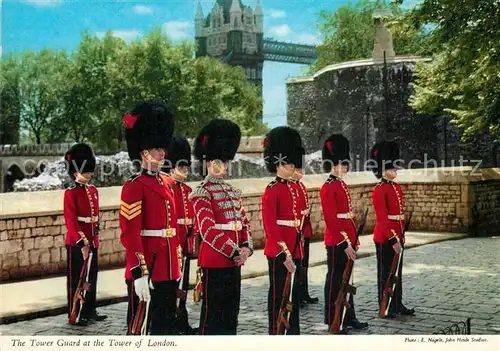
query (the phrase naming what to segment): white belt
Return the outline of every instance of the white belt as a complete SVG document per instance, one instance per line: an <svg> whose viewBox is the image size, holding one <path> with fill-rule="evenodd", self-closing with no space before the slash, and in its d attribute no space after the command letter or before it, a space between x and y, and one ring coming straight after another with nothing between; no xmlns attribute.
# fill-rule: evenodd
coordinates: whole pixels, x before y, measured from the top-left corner
<svg viewBox="0 0 500 351"><path fill-rule="evenodd" d="M349 212L350 213L338 213L337 216L338 219L349 219L354 218L354 217L353 213Z"/></svg>
<svg viewBox="0 0 500 351"><path fill-rule="evenodd" d="M88 223L94 223L98 222L98 218L99 219L97 216L94 216L90 217L77 217L77 220L81 222Z"/></svg>
<svg viewBox="0 0 500 351"><path fill-rule="evenodd" d="M307 210L303 210L302 209L301 214L304 215L306 214L308 210L306 209Z"/></svg>
<svg viewBox="0 0 500 351"><path fill-rule="evenodd" d="M182 218L177 220L177 224L183 225L187 224L185 225L191 225L192 223L192 219L187 219L187 222L186 219Z"/></svg>
<svg viewBox="0 0 500 351"><path fill-rule="evenodd" d="M231 222L222 224L218 223L214 225L215 230L216 229L234 231L239 231L242 229L242 225L241 221L237 221L235 222Z"/></svg>
<svg viewBox="0 0 500 351"><path fill-rule="evenodd" d="M388 215L388 219L393 220L404 220L404 215Z"/></svg>
<svg viewBox="0 0 500 351"><path fill-rule="evenodd" d="M148 230L142 230L141 235L141 236L150 237L162 237L167 238L176 236L176 229L174 228L166 228L168 229Z"/></svg>
<svg viewBox="0 0 500 351"><path fill-rule="evenodd" d="M300 220L277 220L277 224L282 226L293 227L295 228L300 226Z"/></svg>

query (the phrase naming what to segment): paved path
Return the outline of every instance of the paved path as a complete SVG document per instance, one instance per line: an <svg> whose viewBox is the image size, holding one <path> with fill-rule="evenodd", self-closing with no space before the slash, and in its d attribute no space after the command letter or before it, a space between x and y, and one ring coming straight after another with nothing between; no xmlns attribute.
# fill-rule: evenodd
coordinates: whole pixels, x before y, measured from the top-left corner
<svg viewBox="0 0 500 351"><path fill-rule="evenodd" d="M59 277L3 284L0 284L0 318L5 319L7 323L59 314L65 312L67 303L66 290L66 277ZM121 268L99 272L97 291L97 298L99 303L106 304L126 301L126 289L124 283L124 270ZM407 232L407 247L411 247L444 240L463 238L465 234L445 233L433 233ZM266 275L268 268L267 261L262 250L256 250L253 256L247 262L242 271L244 278ZM320 265L325 263L326 256L323 242L313 242L310 250L311 266ZM361 246L359 253L361 257L375 254L375 249L372 243L372 235L365 235L360 238ZM194 284L195 278L196 262L191 263L190 281Z"/></svg>
<svg viewBox="0 0 500 351"><path fill-rule="evenodd" d="M500 334L500 262L498 258L500 247L500 237L446 241L406 250L403 272L403 300L406 305L416 309L416 315L408 317L401 317L395 320L382 320L377 317L375 257L371 256L357 260L354 272L355 285L359 288L355 301L358 318L371 324L368 329L355 334L428 334L453 323L472 318L471 334ZM126 303L119 303L100 308L101 312L108 314L109 318L103 322L92 324L84 328L67 325L66 315L55 316L14 323L0 326L0 335L123 335L126 329L125 325ZM266 298L269 280L265 276L244 280L242 287L241 313L239 319L239 334L246 335L267 334ZM301 310L301 334L327 334L326 326L322 324L323 299L321 294L327 266L321 265L310 269L310 289L313 295L320 297L319 305L307 306ZM193 325L197 323L201 305L190 304L190 318ZM192 294L188 297L192 302Z"/></svg>

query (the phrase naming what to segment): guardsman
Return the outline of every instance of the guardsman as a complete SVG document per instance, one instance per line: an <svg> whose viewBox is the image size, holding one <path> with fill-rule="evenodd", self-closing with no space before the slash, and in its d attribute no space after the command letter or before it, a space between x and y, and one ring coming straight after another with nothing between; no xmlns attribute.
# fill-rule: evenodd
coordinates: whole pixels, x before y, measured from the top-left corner
<svg viewBox="0 0 500 351"><path fill-rule="evenodd" d="M262 217L266 239L264 254L268 260L270 287L268 297L268 307L269 335L277 335L278 319L287 272L297 274L296 267L300 267L303 256L302 223L305 216L301 214L300 199L300 194L297 187L289 179L293 174L296 168L302 168L302 159L305 153L300 136L296 130L285 126L273 128L264 138L264 156L267 170L276 176L275 180L268 184L262 196ZM290 319L290 328L287 335L300 335L299 315L300 297L298 289L298 279L295 279L291 292L293 307Z"/></svg>
<svg viewBox="0 0 500 351"><path fill-rule="evenodd" d="M182 250L184 261L191 260L194 252L195 240L196 236L194 230L194 212L193 205L189 197L193 189L185 183L189 175L189 169L191 165L191 147L188 140L184 137L174 137L168 149L163 169L166 173L161 172L160 176L167 187L167 190L171 192L175 200L175 204L177 221L177 232ZM184 334L192 335L196 332L189 324L187 318L176 321L176 329ZM189 282L189 270L190 264L186 263L187 270L184 276L187 282ZM178 289L183 289L180 285ZM185 268L181 265L181 269Z"/></svg>
<svg viewBox="0 0 500 351"><path fill-rule="evenodd" d="M198 265L202 270L203 301L201 309L199 330L201 335L236 335L240 305L241 283L241 267L253 253L253 248L250 225L242 205L241 191L229 184L223 179L228 175L229 163L234 157L240 144L241 134L240 127L229 120L215 119L203 128L195 140L193 153L196 159L202 164L203 174L208 173L202 183L195 188L191 195L201 241L198 254Z"/></svg>
<svg viewBox="0 0 500 351"><path fill-rule="evenodd" d="M92 252L92 258L90 262L90 270L88 276L89 286L79 320L77 325L86 326L89 320L101 321L108 317L104 315L99 315L96 311L96 289L98 272L99 220L99 201L97 188L89 184L90 180L95 169L96 161L92 148L86 144L80 143L72 146L65 154L65 159L68 165L68 174L74 182L64 193L64 215L67 231L65 243L67 251L67 283L68 317L70 317L73 304L73 300L85 259L89 258L89 253Z"/></svg>
<svg viewBox="0 0 500 351"><path fill-rule="evenodd" d="M301 180L303 176L302 169L296 168L294 174L290 177L290 181L295 184L298 190L301 213L304 217L305 220L303 229L304 241L304 255L299 273L300 281L300 290L301 304L317 304L320 300L316 297L311 297L309 293L308 284L308 270L309 260L310 242L312 235L312 227L310 218L311 212L311 207L306 186L304 184Z"/></svg>
<svg viewBox="0 0 500 351"><path fill-rule="evenodd" d="M139 301L150 301L151 305L149 315L151 335L173 335L176 306L176 297L182 253L177 234L177 220L174 199L171 193L167 191L158 173L164 161L164 156L172 138L174 126L174 116L169 107L162 102L154 100L140 103L128 114L123 119L126 129L126 137L129 156L134 164L140 163L140 171L129 179L122 188L120 213L121 241L126 251L126 264L125 277L129 298L127 318L128 334L132 333L131 329ZM154 267L151 266L155 256Z"/></svg>
<svg viewBox="0 0 500 351"><path fill-rule="evenodd" d="M324 289L325 301L324 323L330 328L334 320L335 304L341 285L343 274L348 260L355 260L359 243L356 239L357 228L354 219L350 191L342 177L349 172L350 154L349 141L342 135L333 133L324 143L322 148L323 170L330 173L328 178L320 191L323 215L326 226L324 240L327 253L327 272ZM355 314L353 295L350 294L349 303L352 307L347 309L343 326L361 329L368 327L368 323L358 321ZM344 329L340 333L346 333L348 329Z"/></svg>
<svg viewBox="0 0 500 351"><path fill-rule="evenodd" d="M388 277L395 252L399 253L403 250L402 256L404 255L404 245L405 241L404 232L405 223L404 214L404 201L403 192L400 185L394 181L397 175L397 170L396 163L399 158L399 147L397 143L393 141L381 141L373 146L371 153L371 158L376 166L372 168L375 175L380 181L375 187L372 194L372 201L376 216L376 221L373 238L376 248L377 259L378 287L378 294L379 306L381 302L384 288ZM394 296L389 307L388 318L394 318L397 314L408 315L414 314L416 310L406 308L402 302L402 276L403 256L401 258L398 275L399 277L395 287Z"/></svg>

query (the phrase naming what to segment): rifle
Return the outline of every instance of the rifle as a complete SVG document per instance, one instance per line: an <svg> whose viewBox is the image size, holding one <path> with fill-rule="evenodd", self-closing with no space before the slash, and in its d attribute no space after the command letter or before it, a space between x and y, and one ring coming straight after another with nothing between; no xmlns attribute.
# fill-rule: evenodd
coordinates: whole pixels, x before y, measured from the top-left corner
<svg viewBox="0 0 500 351"><path fill-rule="evenodd" d="M189 324L186 303L189 286L190 262L191 258L189 257L187 251L189 239L193 231L193 227L190 227L187 232L185 244L184 248L185 251L183 255L182 274L181 279L179 283L180 289L177 290L176 301L176 328L180 334L187 335L191 328Z"/></svg>
<svg viewBox="0 0 500 351"><path fill-rule="evenodd" d="M148 318L150 307L150 300L148 301L139 301L134 319L131 330L131 335L147 335L149 331L149 323ZM156 251L153 256L150 272L148 284L149 287L149 282L151 281L154 267L156 258Z"/></svg>
<svg viewBox="0 0 500 351"><path fill-rule="evenodd" d="M84 263L81 269L78 285L75 292L73 296L72 307L69 320L70 324L74 325L80 321L81 314L85 301L86 295L90 288L89 277L90 269L93 255L92 251L89 251L89 255L84 261Z"/></svg>
<svg viewBox="0 0 500 351"><path fill-rule="evenodd" d="M340 289L336 299L334 313L334 319L329 331L333 334L338 334L343 328L346 313L347 309L351 307L349 303L350 294L356 295L356 287L349 284L349 281L353 267L354 263L351 259L349 259L344 270ZM356 246L359 237L362 233L366 224L366 222L368 211L368 207L364 213L362 221L359 226L356 234L356 238L354 244Z"/></svg>
<svg viewBox="0 0 500 351"><path fill-rule="evenodd" d="M288 271L285 281L281 304L278 316L277 335L287 335L288 330L291 328L290 323L291 314L293 310L293 295L292 293L295 281L295 277L298 273L297 271L293 273L289 272ZM300 245L300 241L302 237L304 224L305 220L303 215L300 228L297 232L295 244L294 249L292 254L292 258L294 258L297 249Z"/></svg>
<svg viewBox="0 0 500 351"><path fill-rule="evenodd" d="M388 278L383 291L383 295L381 301L379 313L379 317L386 318L388 314L392 299L394 296L394 292L396 284L400 278L398 275L400 265L403 252L403 247L401 247L401 253L395 253L392 262ZM405 224L404 230L402 234L404 236L409 227L411 220L412 215L412 211Z"/></svg>

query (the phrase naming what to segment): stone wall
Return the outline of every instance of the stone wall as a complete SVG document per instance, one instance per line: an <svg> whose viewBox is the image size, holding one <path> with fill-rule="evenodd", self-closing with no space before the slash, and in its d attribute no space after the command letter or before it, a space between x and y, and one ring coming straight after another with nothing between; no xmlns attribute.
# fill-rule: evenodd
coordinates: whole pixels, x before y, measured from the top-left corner
<svg viewBox="0 0 500 351"><path fill-rule="evenodd" d="M463 232L472 231L472 235L497 232L500 227L500 169L490 169L477 171L478 175L470 176L470 170L452 171L440 169L424 175L416 171L400 171L398 178L405 195L406 212L414 211L410 231L455 232ZM43 277L54 274L64 274L66 267L66 250L64 246L65 228L62 213L62 190L28 193L12 193L0 194L0 233L1 281L14 280L30 277ZM99 264L102 269L122 266L124 262L124 252L120 240L120 232L118 220L118 210L121 187L99 188L103 224L100 239ZM271 178L262 179L240 179L231 181L244 192L244 203L252 228L252 234L256 248L262 248L265 240L261 217L261 194ZM350 187L356 216L359 220L368 206L369 212L364 234L371 235L375 222L375 217L371 203L371 196L375 180L372 174L365 172L357 172L349 175L346 179ZM308 188L311 200L314 240L322 240L324 231L319 191L327 175L305 175L304 182Z"/></svg>
<svg viewBox="0 0 500 351"><path fill-rule="evenodd" d="M444 136L443 119L425 115L418 115L408 104L413 91L414 65L431 60L427 58L398 56L387 60L385 67L383 60L368 59L341 63L328 66L309 77L290 78L287 82L287 123L298 129L302 136L308 152L313 152L320 149L325 139L332 133L342 133L350 140L353 169L363 170L356 162L362 166L374 142L384 139L392 139L400 143L401 157L406 163L415 159L422 162L412 164L412 168L423 168L422 164L427 160L435 160L439 163L434 167L443 167L442 161L447 160L449 166L454 159L455 167L459 165L460 156L467 160L481 160L484 167L497 167L500 163L500 148L492 142L499 139L487 134L466 142L461 141L462 131L455 128L446 120L446 141ZM447 143L447 158L444 154L444 142ZM465 163L466 166L474 166L474 163Z"/></svg>

